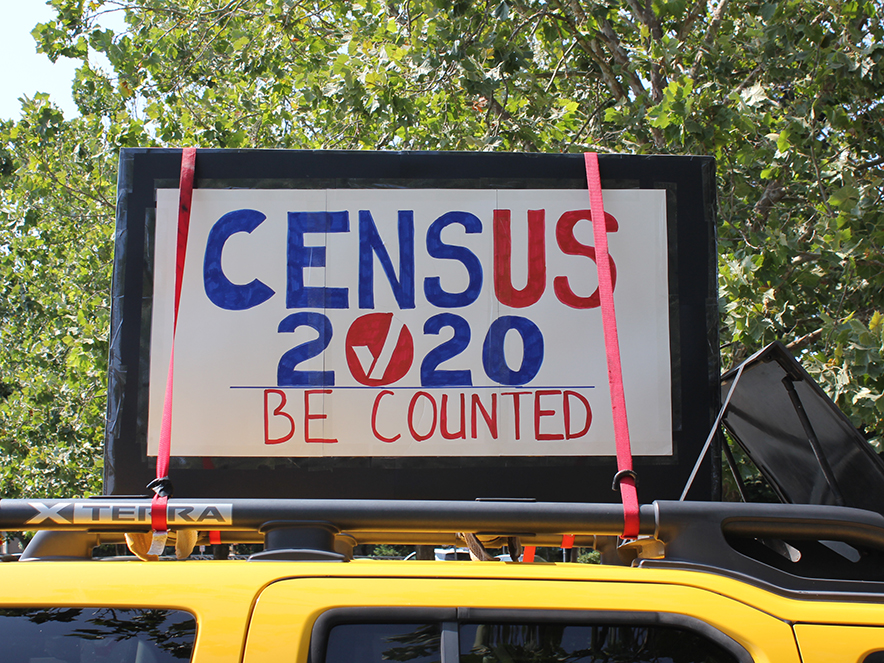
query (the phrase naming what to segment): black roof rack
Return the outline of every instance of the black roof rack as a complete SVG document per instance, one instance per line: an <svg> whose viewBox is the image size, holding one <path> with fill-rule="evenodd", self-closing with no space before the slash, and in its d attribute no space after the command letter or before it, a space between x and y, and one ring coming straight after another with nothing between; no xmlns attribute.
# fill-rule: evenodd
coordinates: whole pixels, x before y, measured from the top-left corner
<svg viewBox="0 0 884 663"><path fill-rule="evenodd" d="M884 602L884 516L874 512L838 506L658 501L641 507L639 540L620 545L617 538L623 527L622 506L615 504L554 503L498 501L422 501L263 499L170 499L166 510L170 529L219 530L222 542L264 542L265 550L251 558L349 560L354 545L369 543L454 544L458 533L473 533L489 547L497 547L516 537L525 545L561 546L563 535L575 535L575 546L600 549L604 563L707 570L803 597L880 595ZM150 499L104 497L66 500L0 500L0 530L40 530L20 559L90 558L93 545L122 542L124 533L150 530Z"/></svg>

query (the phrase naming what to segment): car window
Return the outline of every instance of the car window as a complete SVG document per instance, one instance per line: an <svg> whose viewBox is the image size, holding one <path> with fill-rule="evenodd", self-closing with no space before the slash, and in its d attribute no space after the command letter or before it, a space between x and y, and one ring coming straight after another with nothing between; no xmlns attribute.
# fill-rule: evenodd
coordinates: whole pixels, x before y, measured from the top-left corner
<svg viewBox="0 0 884 663"><path fill-rule="evenodd" d="M718 645L695 633L677 627L635 625L520 624L483 623L460 625L459 663L557 663L563 661L570 663L587 663L616 661L626 663L677 661L681 663L732 663L738 660Z"/></svg>
<svg viewBox="0 0 884 663"><path fill-rule="evenodd" d="M343 624L335 626L330 629L325 662L330 663L383 663L389 661L399 661L413 663L441 663L441 630L439 624Z"/></svg>
<svg viewBox="0 0 884 663"><path fill-rule="evenodd" d="M370 623L338 624L329 629L325 658L312 663L383 663L389 661L416 663L607 663L657 663L662 661L684 663L736 663L739 659L719 645L700 634L680 627L655 625L550 623L465 623L451 629L457 633L457 645L450 654L442 654L442 624Z"/></svg>
<svg viewBox="0 0 884 663"><path fill-rule="evenodd" d="M6 663L177 663L191 660L196 632L196 621L190 613L174 610L98 608L45 608L12 608L0 609L0 642L2 646L2 660Z"/></svg>

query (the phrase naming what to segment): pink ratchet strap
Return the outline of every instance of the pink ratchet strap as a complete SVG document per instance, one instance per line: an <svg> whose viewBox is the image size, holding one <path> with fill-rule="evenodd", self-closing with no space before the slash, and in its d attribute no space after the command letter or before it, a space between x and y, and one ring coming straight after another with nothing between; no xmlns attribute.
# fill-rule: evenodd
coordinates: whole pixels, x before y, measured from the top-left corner
<svg viewBox="0 0 884 663"><path fill-rule="evenodd" d="M636 538L639 532L639 508L636 486L636 475L633 470L618 338L603 200L598 164L598 155L594 153L584 153L595 244L596 261L598 269L599 290L615 437L618 472L615 476L613 488L620 490L624 513L624 530L621 538L627 539Z"/></svg>
<svg viewBox="0 0 884 663"><path fill-rule="evenodd" d="M152 501L151 514L153 538L150 554L160 554L164 546L167 532L167 502L172 493L172 486L168 476L171 452L172 400L174 358L174 341L177 324L191 208L195 166L196 148L189 147L182 150L182 157L179 190L179 207L176 258L175 287L173 318L173 332L157 459L157 478L147 486L156 492Z"/></svg>

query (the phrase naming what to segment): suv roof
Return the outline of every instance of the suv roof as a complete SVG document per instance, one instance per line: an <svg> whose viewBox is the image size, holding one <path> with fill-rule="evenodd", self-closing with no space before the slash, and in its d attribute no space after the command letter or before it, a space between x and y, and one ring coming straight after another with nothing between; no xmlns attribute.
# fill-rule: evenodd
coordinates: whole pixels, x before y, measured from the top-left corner
<svg viewBox="0 0 884 663"><path fill-rule="evenodd" d="M263 542L264 550L250 556L253 561L269 560L348 561L355 545L370 543L453 545L466 533L475 535L486 547L495 548L515 539L525 545L562 546L563 536L574 536L574 546L599 549L604 564L700 569L734 577L787 594L808 597L884 594L884 516L869 511L833 506L659 501L641 508L640 539L622 544L618 537L623 525L622 508L615 504L347 500L170 499L167 508L170 530L200 530L200 543L209 543L207 530L219 531L221 543ZM0 530L39 530L21 557L23 561L90 558L95 545L123 542L124 533L150 530L150 499L113 497L75 500L0 500Z"/></svg>

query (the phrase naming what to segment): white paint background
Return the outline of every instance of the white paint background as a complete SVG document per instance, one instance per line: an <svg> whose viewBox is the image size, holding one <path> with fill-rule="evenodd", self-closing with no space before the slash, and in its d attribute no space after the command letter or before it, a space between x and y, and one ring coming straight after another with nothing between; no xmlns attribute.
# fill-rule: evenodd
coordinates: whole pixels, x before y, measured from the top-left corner
<svg viewBox="0 0 884 663"><path fill-rule="evenodd" d="M565 275L576 295L587 296L597 287L596 264L584 256L564 256L555 240L555 224L564 211L589 207L585 190L222 190L196 189L194 196L176 345L172 454L182 456L486 456L615 455L600 308L576 310L559 303L553 288L553 277ZM620 231L609 234L609 250L617 265L616 305L632 448L635 455L670 455L672 450L665 192L653 190L614 190L604 192L605 210L617 218ZM479 392L487 408L495 384L486 377L481 360L482 344L490 322L503 314L529 317L544 334L545 358L537 376L518 391L576 387L592 404L593 423L586 437L557 441L533 440L533 398L522 397L521 440L513 440L512 397L498 396L499 439L490 439L479 415L478 439L447 440L438 435L420 443L413 440L406 425L407 404L417 389L432 393L439 404L443 390L450 394L451 427L458 428L459 392ZM275 388L278 359L296 344L316 337L311 329L278 334L279 321L296 311L285 309L287 211L349 211L351 232L327 234L327 268L304 269L305 285L349 288L349 309L325 311L335 332L327 351L297 368L335 371L334 395L312 399L313 410L323 409L328 419L311 421L311 436L338 439L334 445L303 442L303 389L287 388L287 410L296 420L296 434L288 443L264 445L264 387ZM444 243L469 247L482 261L484 276L480 298L468 307L447 310L468 320L473 334L468 348L439 369L471 369L474 388L420 388L420 363L427 352L452 336L450 328L435 336L422 334L425 319L443 311L426 302L422 288L425 277L440 276L444 290L460 293L467 284L466 270L459 261L431 259L426 252L426 229L438 216L453 210L472 212L482 220L482 234L465 234L461 225L449 226L442 233ZM381 388L362 387L350 375L344 352L345 335L353 319L372 312L389 311L410 328L415 344L415 359L407 376L388 388L397 392L383 400L377 427L387 436L402 433L394 444L376 440L370 429L371 407ZM155 278L151 349L149 455L156 455L170 349L178 190L159 190L158 194ZM397 210L415 210L415 309L400 311L378 260L374 259L375 310L358 309L358 211L370 210L398 274ZM509 309L500 305L493 294L492 225L493 209L512 209L513 287L522 288L527 278L527 209L546 209L547 286L541 299L529 308ZM212 225L227 212L246 208L258 210L268 217L254 232L234 234L225 245L222 261L225 274L234 284L259 279L277 292L269 301L243 312L218 309L205 295L201 274L207 237ZM543 418L542 431L561 434L560 400L546 396L542 407L559 409L559 415ZM507 357L512 368L520 365L518 335L507 335ZM579 221L574 232L581 244L594 245L591 222ZM306 246L323 245L323 235L305 234ZM271 436L277 426L288 422L272 420ZM515 389L497 386L498 394Z"/></svg>

